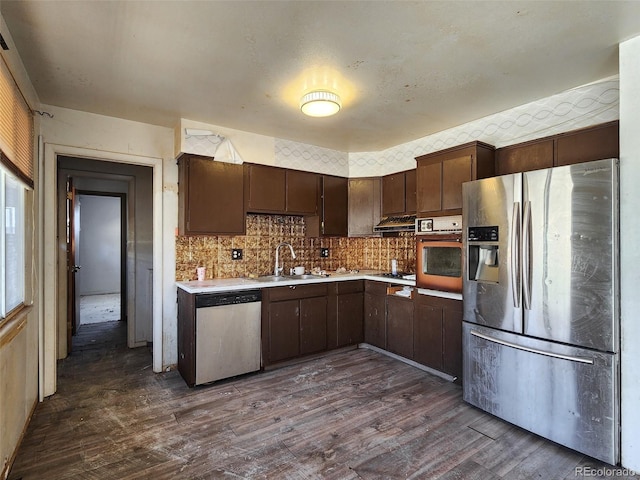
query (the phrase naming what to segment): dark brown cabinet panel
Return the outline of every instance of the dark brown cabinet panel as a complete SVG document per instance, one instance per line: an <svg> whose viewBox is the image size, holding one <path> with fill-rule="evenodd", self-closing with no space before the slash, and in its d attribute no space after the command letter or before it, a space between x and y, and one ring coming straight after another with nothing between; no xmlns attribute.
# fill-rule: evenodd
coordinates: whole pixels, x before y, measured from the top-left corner
<svg viewBox="0 0 640 480"><path fill-rule="evenodd" d="M385 216L402 214L405 210L405 176L403 172L387 175L382 177L382 214Z"/></svg>
<svg viewBox="0 0 640 480"><path fill-rule="evenodd" d="M358 344L364 341L364 282L361 280L353 280L355 281L335 282L336 298L336 343L337 347L341 347Z"/></svg>
<svg viewBox="0 0 640 480"><path fill-rule="evenodd" d="M179 230L182 235L198 235L241 234L245 233L245 222L243 184L243 169L241 165L216 162L211 158L191 155L183 155L179 160Z"/></svg>
<svg viewBox="0 0 640 480"><path fill-rule="evenodd" d="M558 135L556 142L556 165L558 166L608 158L619 158L619 122L615 121L593 127L582 129L564 134Z"/></svg>
<svg viewBox="0 0 640 480"><path fill-rule="evenodd" d="M286 170L286 212L292 214L315 214L317 211L317 205L319 182L320 175L314 173L294 170Z"/></svg>
<svg viewBox="0 0 640 480"><path fill-rule="evenodd" d="M327 296L322 297L308 298L300 300L300 354L303 355L320 352L327 350Z"/></svg>
<svg viewBox="0 0 640 480"><path fill-rule="evenodd" d="M461 378L463 369L462 360L462 322L463 318L462 305L461 301L450 300L443 309L443 371L455 377Z"/></svg>
<svg viewBox="0 0 640 480"><path fill-rule="evenodd" d="M414 303L412 299L404 298L399 296L389 295L387 298L387 350L412 360L414 356L413 331Z"/></svg>
<svg viewBox="0 0 640 480"><path fill-rule="evenodd" d="M416 158L417 166L416 206L418 215L423 216L457 215L461 214L462 200L462 182L493 176L495 171L494 159L494 147L480 142L472 142L457 147L421 156Z"/></svg>
<svg viewBox="0 0 640 480"><path fill-rule="evenodd" d="M327 350L328 346L327 315L327 283L268 288L263 289L262 300L262 330L263 362L265 366L292 359L309 354Z"/></svg>
<svg viewBox="0 0 640 480"><path fill-rule="evenodd" d="M320 202L318 215L306 217L306 233L308 237L331 236L347 236L348 232L348 178L323 175L320 181Z"/></svg>
<svg viewBox="0 0 640 480"><path fill-rule="evenodd" d="M380 348L385 349L387 344L386 333L386 294L387 284L385 283L370 281L365 281L364 310L364 328L365 342Z"/></svg>
<svg viewBox="0 0 640 480"><path fill-rule="evenodd" d="M245 163L245 180L246 208L248 212L281 213L285 211L286 204L285 201L286 169L269 166Z"/></svg>
<svg viewBox="0 0 640 480"><path fill-rule="evenodd" d="M619 121L614 121L594 126L501 148L496 151L496 173L500 175L523 172L608 158L619 158Z"/></svg>
<svg viewBox="0 0 640 480"><path fill-rule="evenodd" d="M553 167L554 145L553 140L537 140L516 146L501 148L496 151L496 175L502 175L534 170Z"/></svg>
<svg viewBox="0 0 640 480"><path fill-rule="evenodd" d="M323 235L343 236L347 236L348 198L348 179L340 177L326 176L322 178L323 183L322 192L323 214L324 218L323 225L324 223Z"/></svg>
<svg viewBox="0 0 640 480"><path fill-rule="evenodd" d="M442 210L441 196L442 198L442 165L440 161L436 163L419 163L417 169L417 208L419 212L436 212Z"/></svg>
<svg viewBox="0 0 640 480"><path fill-rule="evenodd" d="M446 211L453 210L462 210L462 183L472 180L472 156L463 156L453 159L442 161L442 209Z"/></svg>
<svg viewBox="0 0 640 480"><path fill-rule="evenodd" d="M416 213L416 171L414 169L387 175L382 177L382 212L383 216L401 215Z"/></svg>
<svg viewBox="0 0 640 480"><path fill-rule="evenodd" d="M177 289L178 309L178 370L188 386L193 387L196 382L196 355L195 348L196 316L195 295L190 294L181 289Z"/></svg>
<svg viewBox="0 0 640 480"><path fill-rule="evenodd" d="M416 213L417 188L417 173L416 169L412 169L405 172L405 214L411 214Z"/></svg>
<svg viewBox="0 0 640 480"><path fill-rule="evenodd" d="M381 181L380 177L370 178L349 178L348 183L348 236L366 236L374 234L373 227L379 223L381 215Z"/></svg>
<svg viewBox="0 0 640 480"><path fill-rule="evenodd" d="M462 376L462 301L419 294L416 298L414 321L414 358L417 362L441 371L458 378Z"/></svg>
<svg viewBox="0 0 640 480"><path fill-rule="evenodd" d="M416 302L415 308L414 329L414 361L438 370L442 371L443 367L443 312L441 307L429 305L422 302Z"/></svg>
<svg viewBox="0 0 640 480"><path fill-rule="evenodd" d="M268 316L269 320L268 326L269 334L269 363L273 363L289 359L294 358L300 355L300 320L299 322L300 305L298 300L289 300L270 303L268 308L269 314Z"/></svg>

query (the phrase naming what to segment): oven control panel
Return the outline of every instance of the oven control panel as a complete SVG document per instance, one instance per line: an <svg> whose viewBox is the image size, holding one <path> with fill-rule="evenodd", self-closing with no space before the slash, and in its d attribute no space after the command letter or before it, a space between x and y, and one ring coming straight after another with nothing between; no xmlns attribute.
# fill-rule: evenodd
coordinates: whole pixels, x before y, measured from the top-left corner
<svg viewBox="0 0 640 480"><path fill-rule="evenodd" d="M462 229L462 216L455 215L457 216L448 216L428 218L420 218L416 219L416 225L415 234L442 234L461 233Z"/></svg>

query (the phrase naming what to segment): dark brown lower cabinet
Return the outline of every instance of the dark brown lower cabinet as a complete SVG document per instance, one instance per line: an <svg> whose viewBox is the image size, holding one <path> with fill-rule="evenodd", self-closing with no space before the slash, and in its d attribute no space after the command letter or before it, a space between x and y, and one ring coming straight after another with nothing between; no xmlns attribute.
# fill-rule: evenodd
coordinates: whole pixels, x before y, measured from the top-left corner
<svg viewBox="0 0 640 480"><path fill-rule="evenodd" d="M327 283L318 284L277 287L263 289L262 306L262 338L263 362L265 366L306 355L324 351L328 348L327 337Z"/></svg>
<svg viewBox="0 0 640 480"><path fill-rule="evenodd" d="M415 361L458 378L462 377L462 302L458 300L422 295L417 295L415 301L414 329L413 344Z"/></svg>
<svg viewBox="0 0 640 480"><path fill-rule="evenodd" d="M364 332L365 342L369 344L383 349L387 349L386 326L386 298L387 284L382 282L369 281L365 281L364 308Z"/></svg>
<svg viewBox="0 0 640 480"><path fill-rule="evenodd" d="M322 297L304 298L299 300L300 304L300 355L305 355L320 352L327 350L327 300L326 295Z"/></svg>
<svg viewBox="0 0 640 480"><path fill-rule="evenodd" d="M411 299L393 295L387 296L387 350L409 359L414 359L414 301Z"/></svg>
<svg viewBox="0 0 640 480"><path fill-rule="evenodd" d="M360 280L348 281L336 282L330 286L331 291L330 296L330 310L335 309L335 320L330 320L330 332L335 324L335 346L339 348L360 343L364 341L364 283L361 279ZM333 347L333 342L329 344Z"/></svg>

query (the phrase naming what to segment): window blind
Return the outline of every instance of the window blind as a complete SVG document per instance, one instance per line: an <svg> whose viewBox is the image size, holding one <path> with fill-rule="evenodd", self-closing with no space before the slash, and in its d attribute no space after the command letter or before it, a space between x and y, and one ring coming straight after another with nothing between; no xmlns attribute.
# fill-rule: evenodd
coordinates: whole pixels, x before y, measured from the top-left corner
<svg viewBox="0 0 640 480"><path fill-rule="evenodd" d="M4 60L0 56L0 147L1 153L0 158L3 164L24 181L29 187L33 188L34 169L33 164L33 117L31 111L12 76Z"/></svg>

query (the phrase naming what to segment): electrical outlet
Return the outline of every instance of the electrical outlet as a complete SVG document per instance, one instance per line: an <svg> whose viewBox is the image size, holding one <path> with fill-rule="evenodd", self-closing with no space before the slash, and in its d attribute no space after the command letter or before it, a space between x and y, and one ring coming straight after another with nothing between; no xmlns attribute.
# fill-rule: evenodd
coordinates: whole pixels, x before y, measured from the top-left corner
<svg viewBox="0 0 640 480"><path fill-rule="evenodd" d="M241 249L232 249L232 260L242 260L243 256L243 250Z"/></svg>
<svg viewBox="0 0 640 480"><path fill-rule="evenodd" d="M329 248L321 248L320 250L320 254L321 258L328 258L329 256Z"/></svg>

